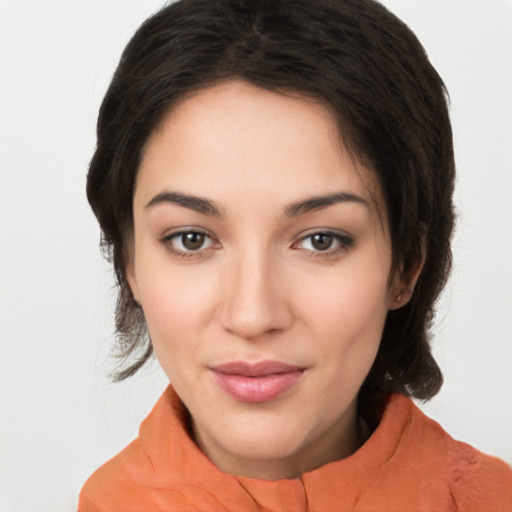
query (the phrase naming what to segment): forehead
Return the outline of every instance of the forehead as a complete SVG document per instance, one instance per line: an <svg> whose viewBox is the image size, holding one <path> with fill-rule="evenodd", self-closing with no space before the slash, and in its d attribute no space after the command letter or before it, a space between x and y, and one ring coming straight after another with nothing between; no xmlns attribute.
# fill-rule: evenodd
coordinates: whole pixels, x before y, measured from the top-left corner
<svg viewBox="0 0 512 512"><path fill-rule="evenodd" d="M146 143L137 181L136 195L148 197L166 187L200 195L210 194L220 201L229 200L231 192L239 197L254 197L259 193L284 203L296 200L298 196L314 196L342 190L364 196L380 214L383 206L380 189L374 172L355 159L344 145L335 117L328 107L310 98L273 92L239 81L233 81L199 91L177 103L166 115Z"/></svg>

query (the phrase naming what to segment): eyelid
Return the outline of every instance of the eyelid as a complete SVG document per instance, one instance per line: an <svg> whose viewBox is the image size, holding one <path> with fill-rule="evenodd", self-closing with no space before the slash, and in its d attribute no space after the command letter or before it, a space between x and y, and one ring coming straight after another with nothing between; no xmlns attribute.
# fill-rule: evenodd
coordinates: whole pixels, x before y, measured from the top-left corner
<svg viewBox="0 0 512 512"><path fill-rule="evenodd" d="M345 232L341 232L337 230L329 229L323 229L319 229L309 230L306 234L301 234L298 240L291 245L293 249L301 250L317 257L325 256L326 257L347 251L355 242L355 238ZM333 249L330 248L323 251L321 250L308 249L297 247L298 245L308 239L309 239L318 234L329 235L336 241L338 246Z"/></svg>
<svg viewBox="0 0 512 512"><path fill-rule="evenodd" d="M206 229L191 226L189 227L182 227L172 230L161 237L160 241L168 251L177 256L183 258L202 257L207 250L219 248L220 244L215 236ZM194 250L179 249L173 246L172 240L191 233L203 235L210 240L211 244L207 247Z"/></svg>
<svg viewBox="0 0 512 512"><path fill-rule="evenodd" d="M203 228L191 226L189 227L181 227L166 233L159 239L165 248L174 255L184 259L204 257L206 252L212 249L219 249L221 245L217 238L210 232ZM345 252L354 244L355 240L353 236L341 231L330 228L326 229L319 228L315 228L299 235L298 240L292 243L291 248L297 250L302 251L313 257L331 257ZM191 233L200 234L205 236L209 241L209 246L195 250L180 249L175 247L172 243L173 239ZM332 236L334 243L334 248L330 248L323 250L300 247L303 242L319 234Z"/></svg>

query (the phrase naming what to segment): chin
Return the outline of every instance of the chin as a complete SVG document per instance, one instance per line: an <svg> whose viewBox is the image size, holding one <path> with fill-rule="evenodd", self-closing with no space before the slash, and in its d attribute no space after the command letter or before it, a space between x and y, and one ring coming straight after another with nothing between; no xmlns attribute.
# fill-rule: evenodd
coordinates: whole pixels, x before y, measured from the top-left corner
<svg viewBox="0 0 512 512"><path fill-rule="evenodd" d="M226 448L234 455L240 458L253 460L258 459L264 460L289 458L297 454L302 449L305 439L298 439L291 437L284 432L280 435L276 435L276 431L269 433L262 433L256 436L249 436L232 434L227 440L227 444Z"/></svg>
<svg viewBox="0 0 512 512"><path fill-rule="evenodd" d="M258 460L283 459L292 457L303 449L309 442L310 432L306 421L297 421L296 417L292 422L287 415L279 415L266 410L266 414L239 414L234 418L227 418L225 425L217 425L217 428L210 430L211 434L216 437L216 443L232 456L241 459Z"/></svg>

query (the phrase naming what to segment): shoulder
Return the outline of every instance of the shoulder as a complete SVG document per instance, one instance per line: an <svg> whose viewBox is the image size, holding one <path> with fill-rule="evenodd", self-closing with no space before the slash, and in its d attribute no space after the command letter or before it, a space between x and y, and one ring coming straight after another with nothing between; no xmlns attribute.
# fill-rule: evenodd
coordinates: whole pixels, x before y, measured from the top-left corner
<svg viewBox="0 0 512 512"><path fill-rule="evenodd" d="M169 512L190 510L190 501L179 489L165 488L159 486L150 481L155 472L152 462L141 447L139 440L135 440L117 455L97 469L89 478L81 489L79 497L78 512L142 512L150 510L154 512L162 511Z"/></svg>
<svg viewBox="0 0 512 512"><path fill-rule="evenodd" d="M170 386L164 393L148 416L141 424L138 437L119 453L94 472L82 487L79 498L78 512L146 512L200 510L194 500L203 493L189 482L183 475L184 469L190 467L190 472L194 471L195 457L188 461L183 448L187 443L182 406ZM201 506L209 503L208 497L202 498ZM191 446L193 441L187 440Z"/></svg>
<svg viewBox="0 0 512 512"><path fill-rule="evenodd" d="M147 491L148 483L154 477L155 471L153 462L145 446L147 436L147 429L146 425L154 423L154 418L162 407L161 399L141 425L139 432L139 436L120 452L97 469L87 480L80 491L78 512L131 512L145 510L160 510L151 503L147 503L150 498Z"/></svg>
<svg viewBox="0 0 512 512"><path fill-rule="evenodd" d="M137 473L137 468L144 466L144 458L140 451L139 441L135 440L118 454L100 467L90 476L82 488L79 499L79 512L92 512L120 510L119 506L124 506L123 510L129 510L138 492Z"/></svg>
<svg viewBox="0 0 512 512"><path fill-rule="evenodd" d="M451 492L460 511L482 512L492 510L497 512L502 511L510 512L512 508L512 469L502 460L482 453L465 443L455 442L452 452L452 473Z"/></svg>
<svg viewBox="0 0 512 512"><path fill-rule="evenodd" d="M404 430L403 435L410 435L416 447L415 456L429 478L436 478L436 475L443 475L443 486L447 486L450 495L459 512L512 512L512 469L503 461L498 458L485 454L465 443L454 439L435 421L427 416L409 399L402 396L398 398L394 395L392 399L398 402L397 407L403 410L408 418L408 428Z"/></svg>

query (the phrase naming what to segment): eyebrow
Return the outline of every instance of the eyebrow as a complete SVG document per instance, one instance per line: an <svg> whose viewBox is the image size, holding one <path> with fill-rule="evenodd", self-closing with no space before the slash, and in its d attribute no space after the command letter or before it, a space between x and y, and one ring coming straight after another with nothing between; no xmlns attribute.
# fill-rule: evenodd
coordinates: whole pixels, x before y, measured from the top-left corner
<svg viewBox="0 0 512 512"><path fill-rule="evenodd" d="M370 209L370 205L368 201L362 197L351 193L340 192L331 194L316 196L295 202L287 206L285 210L285 218L294 217L310 212L320 210L332 205L340 203L349 203L351 202L361 204Z"/></svg>
<svg viewBox="0 0 512 512"><path fill-rule="evenodd" d="M146 208L150 208L160 204L171 203L196 211L204 215L219 217L222 216L220 209L210 200L195 196L176 192L164 191L153 197L146 206Z"/></svg>
<svg viewBox="0 0 512 512"><path fill-rule="evenodd" d="M358 203L370 209L369 202L362 197L351 193L340 192L331 194L316 196L304 199L287 205L284 212L284 218L296 217L312 211L317 211L336 204L343 203ZM146 208L150 208L160 204L171 203L196 211L204 215L218 217L222 217L221 210L216 206L214 202L208 199L178 192L163 191L155 196L147 203Z"/></svg>

